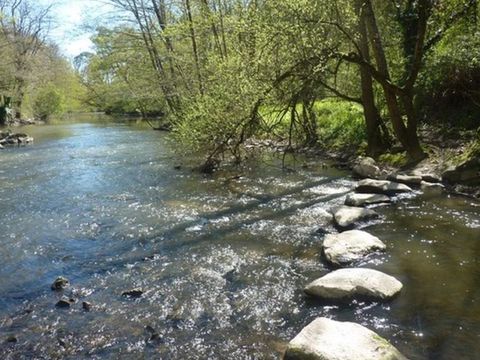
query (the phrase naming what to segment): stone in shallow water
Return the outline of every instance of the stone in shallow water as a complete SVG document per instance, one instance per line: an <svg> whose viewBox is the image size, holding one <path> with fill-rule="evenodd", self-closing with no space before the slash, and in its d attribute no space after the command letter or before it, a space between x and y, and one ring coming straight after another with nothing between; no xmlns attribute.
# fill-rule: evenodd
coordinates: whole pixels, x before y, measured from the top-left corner
<svg viewBox="0 0 480 360"><path fill-rule="evenodd" d="M348 264L376 251L383 251L386 249L386 245L378 238L364 231L358 230L352 230L337 234L330 234L326 235L323 245L323 250L326 260L332 264L339 266Z"/></svg>
<svg viewBox="0 0 480 360"><path fill-rule="evenodd" d="M391 202L391 200L388 196L381 194L349 194L345 201L345 205L350 206L365 206L374 204L387 203Z"/></svg>
<svg viewBox="0 0 480 360"><path fill-rule="evenodd" d="M62 297L56 304L55 306L58 308L68 308L73 304L75 303L75 300L71 298L66 297Z"/></svg>
<svg viewBox="0 0 480 360"><path fill-rule="evenodd" d="M65 278L60 276L52 283L51 288L53 290L58 291L56 290L61 290L69 286L69 280Z"/></svg>
<svg viewBox="0 0 480 360"><path fill-rule="evenodd" d="M365 179L360 181L359 181L355 190L360 193L372 193L390 195L395 195L401 193L411 192L412 190L408 185L402 184L386 180Z"/></svg>
<svg viewBox="0 0 480 360"><path fill-rule="evenodd" d="M386 340L374 332L356 323L335 321L327 318L317 318L303 329L288 345L284 358L286 360L399 360L407 360L397 349Z"/></svg>
<svg viewBox="0 0 480 360"><path fill-rule="evenodd" d="M304 289L307 294L323 299L330 300L348 300L356 298L383 301L391 299L399 293L403 287L401 283L393 277L379 271L371 269L359 268L349 268L347 269L340 269L332 272L308 284Z"/></svg>
<svg viewBox="0 0 480 360"><path fill-rule="evenodd" d="M418 175L413 175L397 174L393 174L388 177L388 180L395 182L404 184L409 185L416 185L416 186L420 185L421 181L422 181L422 177Z"/></svg>
<svg viewBox="0 0 480 360"><path fill-rule="evenodd" d="M122 296L126 297L135 298L140 298L143 294L144 293L142 289L137 288L132 290L124 291L122 294Z"/></svg>
<svg viewBox="0 0 480 360"><path fill-rule="evenodd" d="M439 183L432 183L424 181L422 181L421 184L421 189L422 189L424 193L434 194L438 194L442 193L445 189L445 187L443 184Z"/></svg>
<svg viewBox="0 0 480 360"><path fill-rule="evenodd" d="M88 312L91 311L92 307L92 304L89 302L85 301L83 302L82 303L82 307L84 310Z"/></svg>
<svg viewBox="0 0 480 360"><path fill-rule="evenodd" d="M359 207L342 206L335 210L334 215L334 219L335 225L339 228L343 230L350 229L360 222L370 220L378 217L379 216L376 212L372 210Z"/></svg>

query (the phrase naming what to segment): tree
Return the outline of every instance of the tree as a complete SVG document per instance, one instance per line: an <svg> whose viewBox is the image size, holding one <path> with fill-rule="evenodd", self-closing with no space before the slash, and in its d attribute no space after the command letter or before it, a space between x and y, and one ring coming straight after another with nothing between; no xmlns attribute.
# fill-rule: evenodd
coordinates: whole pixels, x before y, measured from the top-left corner
<svg viewBox="0 0 480 360"><path fill-rule="evenodd" d="M30 70L31 59L36 55L43 45L50 26L50 22L49 15L51 7L42 7L28 0L1 0L0 5L0 30L5 41L5 46L8 46L11 52L11 56L13 77L10 89L12 96L15 113L15 118L20 119L25 93L27 82L26 78Z"/></svg>

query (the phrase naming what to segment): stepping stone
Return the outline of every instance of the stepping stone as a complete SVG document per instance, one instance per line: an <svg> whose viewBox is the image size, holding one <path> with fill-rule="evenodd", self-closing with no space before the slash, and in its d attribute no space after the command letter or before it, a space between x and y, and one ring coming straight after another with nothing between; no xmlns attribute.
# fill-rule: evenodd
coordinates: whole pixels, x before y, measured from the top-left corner
<svg viewBox="0 0 480 360"><path fill-rule="evenodd" d="M399 360L407 360L393 345L391 345L388 341L369 329L356 323L335 321L327 318L317 318L303 329L288 345L284 358L286 360Z"/></svg>
<svg viewBox="0 0 480 360"><path fill-rule="evenodd" d="M356 191L360 193L372 193L390 195L394 195L402 193L412 192L412 189L407 185L385 180L364 179L364 180L359 181L357 186Z"/></svg>
<svg viewBox="0 0 480 360"><path fill-rule="evenodd" d="M440 176L433 174L422 174L421 176L423 181L425 181L431 183L440 183L442 182L442 178Z"/></svg>
<svg viewBox="0 0 480 360"><path fill-rule="evenodd" d="M356 161L353 167L353 172L357 175L363 178L375 178L381 175L381 171L377 165L374 159L369 157L359 157Z"/></svg>
<svg viewBox="0 0 480 360"><path fill-rule="evenodd" d="M365 206L375 204L384 203L388 203L392 201L388 196L381 194L349 194L345 201L345 205L350 206Z"/></svg>
<svg viewBox="0 0 480 360"><path fill-rule="evenodd" d="M433 194L438 194L442 193L445 189L445 187L443 184L439 183L432 183L424 181L422 181L421 184L421 191L422 189L424 193Z"/></svg>
<svg viewBox="0 0 480 360"><path fill-rule="evenodd" d="M408 185L414 185L419 186L422 180L422 177L417 175L412 175L396 174L388 177L388 180L399 183L402 183Z"/></svg>
<svg viewBox="0 0 480 360"><path fill-rule="evenodd" d="M356 298L365 299L376 301L383 301L391 299L399 293L403 287L402 283L393 277L379 271L371 269L359 268L350 268L346 269L340 269L332 272L312 282L305 287L304 291L308 294L322 299L331 300L348 300Z"/></svg>
<svg viewBox="0 0 480 360"><path fill-rule="evenodd" d="M338 234L330 234L326 235L323 245L323 252L327 261L334 265L340 266L349 264L365 256L377 251L383 251L386 249L386 245L378 238L364 231L358 230L351 230Z"/></svg>
<svg viewBox="0 0 480 360"><path fill-rule="evenodd" d="M334 211L334 222L337 227L342 230L346 230L351 229L360 222L370 220L379 217L378 213L372 210L359 207L341 206Z"/></svg>

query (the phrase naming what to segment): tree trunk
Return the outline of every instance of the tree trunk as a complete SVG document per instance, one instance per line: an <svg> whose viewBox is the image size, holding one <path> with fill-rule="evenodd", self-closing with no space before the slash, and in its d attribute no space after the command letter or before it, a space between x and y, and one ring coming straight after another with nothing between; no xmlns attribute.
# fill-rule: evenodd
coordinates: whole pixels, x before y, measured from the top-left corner
<svg viewBox="0 0 480 360"><path fill-rule="evenodd" d="M190 0L185 0L185 6L187 14L188 19L191 38L192 48L197 76L199 84L199 89L201 94L204 94L203 82L201 73L200 68L200 64L197 43L196 36L193 21L190 3Z"/></svg>
<svg viewBox="0 0 480 360"><path fill-rule="evenodd" d="M426 156L421 148L416 130L416 118L411 118L410 121L415 125L407 129L403 120L402 113L397 96L399 89L392 85L385 53L372 5L370 0L365 0L362 10L365 14L365 19L368 31L369 39L372 47L379 73L381 74L384 79L381 83L384 93L388 110L394 131L397 138L404 147L409 157L415 161L422 159ZM412 104L412 108L406 109L408 111L407 115L414 116L414 112L410 112L413 108Z"/></svg>
<svg viewBox="0 0 480 360"><path fill-rule="evenodd" d="M5 97L0 95L0 126L2 126L6 124L7 118L7 104L6 99L3 98Z"/></svg>
<svg viewBox="0 0 480 360"><path fill-rule="evenodd" d="M368 141L367 153L369 156L376 157L386 150L385 142L383 141L380 129L380 116L375 103L375 99L373 89L373 79L368 69L364 66L360 66L361 84L361 97L363 106L367 132L367 143ZM366 62L370 62L370 57L365 19L365 15L362 9L362 0L356 0L356 9L359 20L359 27L360 41L359 45L362 57Z"/></svg>

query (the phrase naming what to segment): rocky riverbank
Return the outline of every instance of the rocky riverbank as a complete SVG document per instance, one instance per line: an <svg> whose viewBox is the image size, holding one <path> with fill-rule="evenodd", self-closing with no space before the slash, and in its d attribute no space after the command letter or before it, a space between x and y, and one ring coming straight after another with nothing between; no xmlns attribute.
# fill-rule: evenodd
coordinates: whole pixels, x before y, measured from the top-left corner
<svg viewBox="0 0 480 360"><path fill-rule="evenodd" d="M473 155L462 161L449 161L435 156L424 160L419 163L409 166L400 168L386 165L375 161L374 159L367 157L361 157L350 163L352 170L356 176L380 180L389 180L412 186L417 186L427 191L446 191L476 198L480 198L480 156Z"/></svg>

